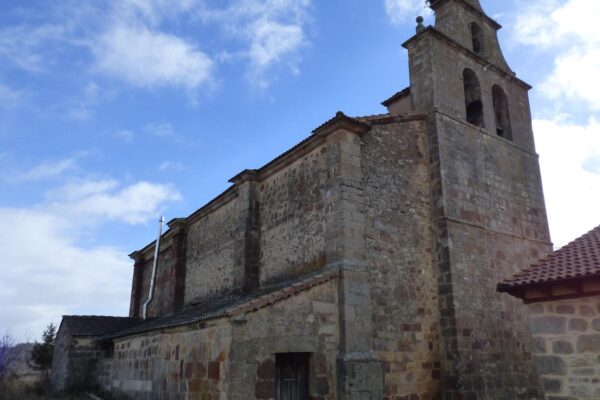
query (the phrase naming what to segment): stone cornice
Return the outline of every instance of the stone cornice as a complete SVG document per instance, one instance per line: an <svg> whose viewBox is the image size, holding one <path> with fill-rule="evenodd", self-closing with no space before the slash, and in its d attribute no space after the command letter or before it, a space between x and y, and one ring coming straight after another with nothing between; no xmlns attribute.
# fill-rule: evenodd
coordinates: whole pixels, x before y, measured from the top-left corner
<svg viewBox="0 0 600 400"><path fill-rule="evenodd" d="M143 248L137 251L130 254L129 257L135 260L143 260L143 264L154 259L154 248L156 241L155 239ZM162 234L160 241L159 255L171 247L175 231L169 230Z"/></svg>
<svg viewBox="0 0 600 400"><path fill-rule="evenodd" d="M202 207L186 218L185 219L189 225L195 222L227 204L238 196L237 186L232 186Z"/></svg>

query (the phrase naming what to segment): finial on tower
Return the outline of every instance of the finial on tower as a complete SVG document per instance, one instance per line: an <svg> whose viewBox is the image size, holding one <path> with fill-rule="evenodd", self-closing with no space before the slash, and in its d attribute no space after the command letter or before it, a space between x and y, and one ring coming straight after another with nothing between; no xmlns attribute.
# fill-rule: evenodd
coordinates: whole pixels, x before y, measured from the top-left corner
<svg viewBox="0 0 600 400"><path fill-rule="evenodd" d="M423 32L421 31L425 30L425 26L423 24L424 19L422 16L418 16L416 19L417 24L416 31L418 33Z"/></svg>

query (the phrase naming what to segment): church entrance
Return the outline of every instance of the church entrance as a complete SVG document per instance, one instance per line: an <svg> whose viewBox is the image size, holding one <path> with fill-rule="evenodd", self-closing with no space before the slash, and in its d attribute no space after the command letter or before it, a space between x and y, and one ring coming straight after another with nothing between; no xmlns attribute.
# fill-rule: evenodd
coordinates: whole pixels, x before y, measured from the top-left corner
<svg viewBox="0 0 600 400"><path fill-rule="evenodd" d="M305 353L288 353L284 354L276 354L277 383L277 400L308 400L308 376L309 354Z"/></svg>

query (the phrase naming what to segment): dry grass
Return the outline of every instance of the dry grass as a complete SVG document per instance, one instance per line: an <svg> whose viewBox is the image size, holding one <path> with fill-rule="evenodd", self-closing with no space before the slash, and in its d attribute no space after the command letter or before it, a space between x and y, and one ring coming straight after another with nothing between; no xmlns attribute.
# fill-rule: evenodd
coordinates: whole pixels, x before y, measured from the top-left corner
<svg viewBox="0 0 600 400"><path fill-rule="evenodd" d="M9 377L0 382L0 400L90 400L90 398L86 396L82 396L60 395L52 394L48 382L29 378L19 378L12 376L14 377Z"/></svg>

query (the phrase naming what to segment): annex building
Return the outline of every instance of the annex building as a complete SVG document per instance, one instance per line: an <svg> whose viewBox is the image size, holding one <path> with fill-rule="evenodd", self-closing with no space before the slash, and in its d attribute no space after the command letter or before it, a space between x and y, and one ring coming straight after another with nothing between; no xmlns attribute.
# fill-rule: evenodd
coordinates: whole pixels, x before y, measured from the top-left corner
<svg viewBox="0 0 600 400"><path fill-rule="evenodd" d="M532 88L516 76L503 57L496 35L501 26L485 14L478 0L430 0L436 18L434 27L417 26L417 33L403 44L409 55L411 85L384 102L387 114L351 118L341 112L314 130L310 137L258 169L245 170L230 180L233 186L191 215L171 221L161 239L156 275L152 280L154 243L131 254L135 261L129 318L65 316L58 333L52 379L58 389L100 388L116 398L188 400L334 400L484 400L544 399L533 356L527 309L519 299L495 292L498 284L552 251L540 175L533 137L528 92ZM144 320L143 307L153 285L153 297Z"/></svg>

